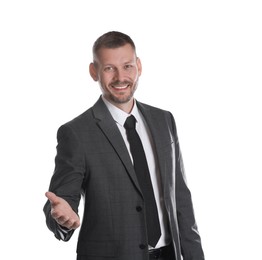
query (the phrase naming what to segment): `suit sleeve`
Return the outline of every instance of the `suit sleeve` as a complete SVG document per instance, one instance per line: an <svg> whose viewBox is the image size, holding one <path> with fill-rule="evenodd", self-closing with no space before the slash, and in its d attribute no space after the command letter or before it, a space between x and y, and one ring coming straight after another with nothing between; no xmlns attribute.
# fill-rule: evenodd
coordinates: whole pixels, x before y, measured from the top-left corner
<svg viewBox="0 0 262 260"><path fill-rule="evenodd" d="M171 114L172 122L172 126L175 139L176 153L176 194L177 216L180 235L181 249L184 260L204 260L204 254L202 249L201 240L198 230L195 218L191 194L187 184L182 155L179 143L175 122L173 117Z"/></svg>
<svg viewBox="0 0 262 260"><path fill-rule="evenodd" d="M49 190L67 201L75 212L78 213L78 208L81 197L82 187L84 179L85 170L84 163L84 155L81 142L78 137L72 129L69 126L65 125L60 127L57 134L57 154L55 160L55 169L52 177L50 183ZM44 207L44 212L46 216L46 223L48 227L54 234L57 239L61 239L65 241L69 240L73 234L74 230L69 231L63 233L61 229L55 220L51 216L51 206L48 199Z"/></svg>

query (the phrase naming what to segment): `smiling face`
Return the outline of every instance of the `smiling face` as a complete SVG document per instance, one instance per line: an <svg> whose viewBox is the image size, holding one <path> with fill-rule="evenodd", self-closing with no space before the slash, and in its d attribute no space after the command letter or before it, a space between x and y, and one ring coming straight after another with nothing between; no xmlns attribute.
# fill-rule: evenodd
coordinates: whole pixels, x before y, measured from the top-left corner
<svg viewBox="0 0 262 260"><path fill-rule="evenodd" d="M133 103L133 96L138 84L139 77L141 74L142 69L140 60L137 57L134 49L130 44L126 44L122 46L115 48L101 48L98 52L94 59L94 63L90 63L90 74L94 80L99 82L101 88L102 94L107 100L119 108L129 113L132 109Z"/></svg>

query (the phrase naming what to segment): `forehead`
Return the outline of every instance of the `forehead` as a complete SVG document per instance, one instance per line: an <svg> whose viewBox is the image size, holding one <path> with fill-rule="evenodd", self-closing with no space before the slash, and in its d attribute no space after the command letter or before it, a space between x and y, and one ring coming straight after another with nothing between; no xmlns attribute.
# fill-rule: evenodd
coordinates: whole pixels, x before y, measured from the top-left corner
<svg viewBox="0 0 262 260"><path fill-rule="evenodd" d="M96 57L95 58L96 61L102 64L107 64L124 63L134 61L136 60L136 55L135 51L131 45L130 44L126 44L126 45L120 47L114 48L103 48L99 49Z"/></svg>

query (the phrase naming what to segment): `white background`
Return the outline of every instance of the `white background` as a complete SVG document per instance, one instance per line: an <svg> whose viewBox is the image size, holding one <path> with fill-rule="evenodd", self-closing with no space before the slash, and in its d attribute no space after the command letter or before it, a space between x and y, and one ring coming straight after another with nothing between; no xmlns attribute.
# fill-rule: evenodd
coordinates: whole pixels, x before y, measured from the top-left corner
<svg viewBox="0 0 262 260"><path fill-rule="evenodd" d="M261 207L262 141L261 103L262 71L262 8L259 0L181 1L149 1L135 0L87 1L30 0L18 1L7 0L0 2L0 100L1 198L1 259L75 259L77 234L67 243L56 240L46 226L42 209L46 200L44 194L48 188L54 165L57 127L92 106L100 94L99 86L92 81L88 73L92 44L97 37L110 30L118 30L130 34L137 46L137 52L143 63L143 71L136 97L140 101L172 111L175 116L189 185L192 192L195 211L206 259L219 260L262 259L261 253L262 215Z"/></svg>

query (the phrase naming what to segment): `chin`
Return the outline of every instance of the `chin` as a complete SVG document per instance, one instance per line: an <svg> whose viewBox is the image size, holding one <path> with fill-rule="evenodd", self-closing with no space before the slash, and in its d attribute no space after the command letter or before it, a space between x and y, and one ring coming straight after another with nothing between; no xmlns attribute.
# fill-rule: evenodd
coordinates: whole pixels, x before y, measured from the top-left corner
<svg viewBox="0 0 262 260"><path fill-rule="evenodd" d="M113 102L117 104L122 104L130 102L131 99L132 101L133 95L123 96L122 97L120 96L121 97L114 96L112 95L109 99Z"/></svg>

